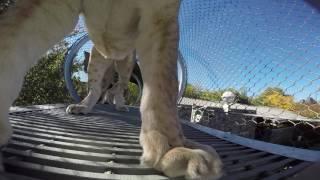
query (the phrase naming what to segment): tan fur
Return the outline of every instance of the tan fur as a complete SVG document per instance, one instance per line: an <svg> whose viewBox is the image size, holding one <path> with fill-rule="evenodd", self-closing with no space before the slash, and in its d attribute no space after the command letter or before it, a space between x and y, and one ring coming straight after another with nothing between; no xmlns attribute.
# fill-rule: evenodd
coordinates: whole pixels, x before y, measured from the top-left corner
<svg viewBox="0 0 320 180"><path fill-rule="evenodd" d="M14 8L10 9L0 17L0 84L7 86L0 86L0 145L6 144L11 134L11 129L8 119L8 110L10 105L17 96L22 83L23 76L39 56L70 32L77 21L79 12L84 14L90 37L94 43L96 50L92 50L91 56L97 59L96 65L100 65L106 70L110 65L112 61L121 61L131 56L135 48L140 58L140 65L144 84L141 108L142 125L140 136L140 143L143 149L142 162L164 172L168 177L184 176L188 179L213 179L221 176L221 162L215 151L210 147L191 142L184 138L178 118L176 104L178 90L177 73L178 24L177 19L179 4L178 0L82 0L33 0L27 1L19 0ZM99 80L103 74L97 73L100 78L93 80L90 91L87 98L96 99L99 92Z"/></svg>
<svg viewBox="0 0 320 180"><path fill-rule="evenodd" d="M127 89L128 85L134 65L133 53L131 53L124 59L119 61L110 59L106 59L93 47L89 57L88 72L88 82L89 92L86 98L78 104L72 104L67 107L66 112L72 114L85 114L89 113L97 102L102 96L102 103L105 103L107 100L110 104L114 102L118 111L128 111L128 109L125 105L124 92ZM118 72L118 80L114 85L114 76L115 72ZM113 88L108 89L111 84L113 84Z"/></svg>

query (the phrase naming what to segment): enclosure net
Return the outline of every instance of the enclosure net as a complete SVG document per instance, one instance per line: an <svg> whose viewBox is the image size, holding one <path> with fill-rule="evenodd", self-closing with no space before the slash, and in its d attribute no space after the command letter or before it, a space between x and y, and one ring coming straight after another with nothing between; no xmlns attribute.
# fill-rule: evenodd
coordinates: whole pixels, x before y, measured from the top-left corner
<svg viewBox="0 0 320 180"><path fill-rule="evenodd" d="M181 5L180 20L180 29L181 33L180 50L187 64L188 82L181 104L181 115L186 119L212 127L249 137L285 144L292 144L299 146L315 147L320 139L319 123L320 115L320 33L320 13L319 4L311 1L295 0L267 0L263 1L249 0L226 0L222 1L202 0L184 0ZM236 97L232 102L232 93L228 95L231 100L221 98L222 94L230 90ZM193 114L189 113L193 108Z"/></svg>
<svg viewBox="0 0 320 180"><path fill-rule="evenodd" d="M225 131L236 133L243 136L283 144L305 147L318 148L320 139L320 27L320 10L318 1L288 0L197 0L182 0L179 19L180 25L180 51L186 64L187 76L187 82L183 97L179 103L180 116L183 119ZM79 23L75 32L67 41L71 44L85 33L84 23ZM83 46L83 51L89 51L92 45ZM82 58L82 53L79 53L80 59Z"/></svg>

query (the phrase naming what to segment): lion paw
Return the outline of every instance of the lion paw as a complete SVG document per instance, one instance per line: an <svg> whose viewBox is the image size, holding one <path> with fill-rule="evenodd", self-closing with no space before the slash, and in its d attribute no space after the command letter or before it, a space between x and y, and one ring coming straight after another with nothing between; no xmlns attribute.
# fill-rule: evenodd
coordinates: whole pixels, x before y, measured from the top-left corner
<svg viewBox="0 0 320 180"><path fill-rule="evenodd" d="M66 110L66 113L71 114L88 114L91 110L88 106L79 104L72 104L68 106Z"/></svg>
<svg viewBox="0 0 320 180"><path fill-rule="evenodd" d="M217 153L212 147L208 146L189 140L184 140L184 143L180 146L172 146L174 142L172 138L169 146L169 140L166 135L158 131L148 131L147 133L145 132L141 133L140 142L143 148L143 154L141 158L141 162L145 165L150 166L162 172L166 175L170 177L174 177L185 176L186 179L208 180L212 180L217 179L222 176L222 163ZM185 147L181 146L184 145Z"/></svg>
<svg viewBox="0 0 320 180"><path fill-rule="evenodd" d="M160 168L167 176L172 177L185 176L186 179L199 180L211 180L218 179L222 174L222 163L218 155L210 153L200 149L190 149L183 147L176 147L167 152L161 160L160 164Z"/></svg>

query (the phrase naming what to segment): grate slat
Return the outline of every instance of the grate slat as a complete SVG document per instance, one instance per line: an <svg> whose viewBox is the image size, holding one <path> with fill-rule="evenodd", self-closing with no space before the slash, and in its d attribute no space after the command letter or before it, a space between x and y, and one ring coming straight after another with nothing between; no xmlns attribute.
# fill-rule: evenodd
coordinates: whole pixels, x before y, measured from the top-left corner
<svg viewBox="0 0 320 180"><path fill-rule="evenodd" d="M92 114L80 116L66 115L63 108L21 111L17 111L10 113L10 118L14 131L12 140L8 146L4 149L4 156L5 166L8 173L4 176L11 174L12 179L15 180L13 176L31 178L26 180L44 179L49 180L57 179L62 180L90 180L113 179L128 179L132 180L139 179L167 179L161 173L147 167L141 166L139 160L142 150L139 144L139 131L141 123L139 119L139 111L135 108L131 108L129 113L122 114L113 110L112 106L104 106L103 110L94 111ZM294 175L310 165L309 163L254 149L228 141L222 138L218 138L206 132L183 123L182 126L186 137L207 145L213 146L221 157L224 164L224 170L226 173L223 179L259 179L264 178L277 179Z"/></svg>

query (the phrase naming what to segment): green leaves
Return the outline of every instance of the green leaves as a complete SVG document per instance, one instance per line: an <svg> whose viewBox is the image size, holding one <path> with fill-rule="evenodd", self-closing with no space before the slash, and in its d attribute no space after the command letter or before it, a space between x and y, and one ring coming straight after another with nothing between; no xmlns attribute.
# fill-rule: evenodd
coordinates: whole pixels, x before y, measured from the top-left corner
<svg viewBox="0 0 320 180"><path fill-rule="evenodd" d="M284 90L278 87L269 87L264 90L260 95L252 97L247 97L247 91L244 89L237 90L232 88L229 88L221 90L205 90L199 86L191 85L193 84L188 84L185 92L184 97L219 102L217 101L221 101L221 96L223 92L228 91L233 92L236 96L236 102L242 104L252 105L257 106L264 106L277 108L292 111L296 113L305 117L311 118L315 118L320 119L320 104L314 100L311 102L295 102L293 96L286 94Z"/></svg>
<svg viewBox="0 0 320 180"><path fill-rule="evenodd" d="M14 105L23 106L28 105L41 104L64 103L70 103L72 100L67 91L64 80L63 75L63 70L64 56L66 52L66 45L61 43L60 45L51 50L39 60L38 64L29 70L25 77L23 86L19 96L14 103Z"/></svg>
<svg viewBox="0 0 320 180"><path fill-rule="evenodd" d="M197 99L212 101L221 101L221 97L224 91L230 91L234 93L237 97L237 101L238 103L247 104L251 104L250 98L247 95L246 91L243 89L239 90L241 91L234 90L236 89L231 88L216 90L208 90L204 89L199 86L196 86L191 84L187 84L186 89L184 95L184 97L187 97Z"/></svg>

